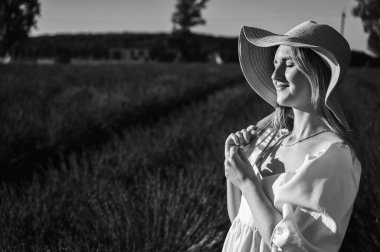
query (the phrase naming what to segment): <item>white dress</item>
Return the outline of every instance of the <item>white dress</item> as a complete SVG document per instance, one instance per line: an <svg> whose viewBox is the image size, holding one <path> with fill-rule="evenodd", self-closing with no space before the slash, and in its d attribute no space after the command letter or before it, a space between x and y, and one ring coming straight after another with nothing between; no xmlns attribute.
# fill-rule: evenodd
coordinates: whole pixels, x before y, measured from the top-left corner
<svg viewBox="0 0 380 252"><path fill-rule="evenodd" d="M348 145L338 142L331 142L316 154L306 156L302 165L294 171L262 177L254 163L261 149L257 147L248 158L251 163L256 174L261 180L264 191L278 211L282 213L283 218L275 227L272 234L270 247L265 243L256 227L255 222L246 199L242 195L239 211L230 228L224 243L223 252L235 252L298 251L338 251L344 238L352 211L354 201L358 191L361 172L361 164ZM287 133L282 129L275 139ZM262 145L266 144L265 140Z"/></svg>

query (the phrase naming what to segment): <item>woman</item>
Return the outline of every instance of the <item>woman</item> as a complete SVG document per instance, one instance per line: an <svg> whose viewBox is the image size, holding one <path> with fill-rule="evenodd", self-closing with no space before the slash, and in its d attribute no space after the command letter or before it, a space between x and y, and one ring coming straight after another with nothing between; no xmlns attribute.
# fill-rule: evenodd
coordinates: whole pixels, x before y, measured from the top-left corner
<svg viewBox="0 0 380 252"><path fill-rule="evenodd" d="M332 27L311 21L307 21L295 27L283 36L253 27L242 27L239 39L239 59L242 70L249 84L261 97L275 108L274 112L256 124L229 136L226 141L225 162L225 173L227 180L227 197L228 213L232 223L224 244L223 251L229 252L242 251L338 251L345 235L360 182L361 167L349 138L350 128L341 108L335 88L341 83L350 61L350 48L346 40Z"/></svg>

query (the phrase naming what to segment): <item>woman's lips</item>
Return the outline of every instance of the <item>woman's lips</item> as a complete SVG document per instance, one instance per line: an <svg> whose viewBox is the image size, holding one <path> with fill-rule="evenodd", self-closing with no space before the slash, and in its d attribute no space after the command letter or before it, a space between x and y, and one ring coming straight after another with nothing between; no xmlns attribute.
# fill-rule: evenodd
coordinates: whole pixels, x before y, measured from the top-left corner
<svg viewBox="0 0 380 252"><path fill-rule="evenodd" d="M290 86L286 84L279 84L277 85L276 86L276 90L281 90L286 88Z"/></svg>

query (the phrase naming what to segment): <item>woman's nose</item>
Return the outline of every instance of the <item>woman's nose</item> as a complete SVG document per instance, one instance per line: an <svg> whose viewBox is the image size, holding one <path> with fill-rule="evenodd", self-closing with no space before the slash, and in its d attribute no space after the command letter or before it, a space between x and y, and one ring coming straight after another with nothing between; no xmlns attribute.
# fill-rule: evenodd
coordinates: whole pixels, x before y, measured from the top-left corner
<svg viewBox="0 0 380 252"><path fill-rule="evenodd" d="M275 68L271 77L272 80L275 81L280 81L284 80L284 70L283 70L284 68L280 65L276 67Z"/></svg>

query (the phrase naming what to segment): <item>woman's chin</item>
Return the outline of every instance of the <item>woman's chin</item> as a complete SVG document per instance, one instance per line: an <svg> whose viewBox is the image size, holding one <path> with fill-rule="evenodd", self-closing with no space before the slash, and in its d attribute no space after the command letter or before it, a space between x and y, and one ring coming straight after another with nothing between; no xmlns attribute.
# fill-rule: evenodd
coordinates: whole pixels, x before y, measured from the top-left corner
<svg viewBox="0 0 380 252"><path fill-rule="evenodd" d="M285 100L281 99L277 99L277 104L281 106L288 106L288 104Z"/></svg>

